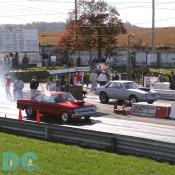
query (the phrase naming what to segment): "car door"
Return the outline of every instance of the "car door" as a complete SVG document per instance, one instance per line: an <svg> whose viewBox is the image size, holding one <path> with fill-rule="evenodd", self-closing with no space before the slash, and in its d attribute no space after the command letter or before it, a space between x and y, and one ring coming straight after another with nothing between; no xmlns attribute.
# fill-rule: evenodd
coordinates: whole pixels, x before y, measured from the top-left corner
<svg viewBox="0 0 175 175"><path fill-rule="evenodd" d="M48 95L43 95L42 102L41 113L46 114L51 114L52 115L57 114L58 108L52 96L53 95L46 96Z"/></svg>
<svg viewBox="0 0 175 175"><path fill-rule="evenodd" d="M121 84L123 83L117 82L113 82L110 88L110 90L111 98L115 99L122 100L125 98L125 89L123 85Z"/></svg>

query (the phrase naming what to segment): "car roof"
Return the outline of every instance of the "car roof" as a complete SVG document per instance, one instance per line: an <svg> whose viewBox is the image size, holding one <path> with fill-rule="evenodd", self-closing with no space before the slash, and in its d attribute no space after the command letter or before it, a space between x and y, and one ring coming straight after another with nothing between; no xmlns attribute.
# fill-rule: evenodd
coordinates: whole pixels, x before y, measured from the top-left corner
<svg viewBox="0 0 175 175"><path fill-rule="evenodd" d="M125 80L114 80L109 82L113 82L124 83L128 83L133 82L135 81Z"/></svg>

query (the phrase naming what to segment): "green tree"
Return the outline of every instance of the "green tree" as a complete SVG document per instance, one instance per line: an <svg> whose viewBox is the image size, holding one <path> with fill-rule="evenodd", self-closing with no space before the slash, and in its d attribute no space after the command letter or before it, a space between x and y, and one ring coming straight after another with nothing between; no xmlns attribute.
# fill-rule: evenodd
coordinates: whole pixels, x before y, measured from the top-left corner
<svg viewBox="0 0 175 175"><path fill-rule="evenodd" d="M62 36L62 37L59 43L62 43L62 46L65 46L66 43L63 41L68 40L65 38L69 38L69 41L74 41L72 45L68 48L71 49L82 49L86 50L97 49L98 51L98 61L100 61L102 56L102 51L105 51L107 56L117 45L117 38L118 34L126 32L124 26L124 25L119 17L119 13L118 12L115 8L108 4L104 1L98 0L99 1L91 0L79 0L77 3L77 21L75 18L75 10L71 11L69 14L69 18L67 19L66 30L66 35Z"/></svg>

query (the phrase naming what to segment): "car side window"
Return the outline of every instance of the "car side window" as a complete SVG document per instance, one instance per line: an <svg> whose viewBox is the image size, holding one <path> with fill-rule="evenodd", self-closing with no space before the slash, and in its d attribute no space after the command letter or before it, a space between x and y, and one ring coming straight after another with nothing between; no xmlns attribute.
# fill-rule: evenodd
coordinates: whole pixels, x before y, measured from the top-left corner
<svg viewBox="0 0 175 175"><path fill-rule="evenodd" d="M44 95L42 100L43 102L47 102L54 103L54 100L52 96L50 96Z"/></svg>
<svg viewBox="0 0 175 175"><path fill-rule="evenodd" d="M39 96L36 96L34 100L39 102L42 101L42 95L37 95Z"/></svg>
<svg viewBox="0 0 175 175"><path fill-rule="evenodd" d="M112 82L108 84L107 88L113 88L114 83Z"/></svg>
<svg viewBox="0 0 175 175"><path fill-rule="evenodd" d="M113 87L116 89L122 89L122 87L121 83L114 83Z"/></svg>

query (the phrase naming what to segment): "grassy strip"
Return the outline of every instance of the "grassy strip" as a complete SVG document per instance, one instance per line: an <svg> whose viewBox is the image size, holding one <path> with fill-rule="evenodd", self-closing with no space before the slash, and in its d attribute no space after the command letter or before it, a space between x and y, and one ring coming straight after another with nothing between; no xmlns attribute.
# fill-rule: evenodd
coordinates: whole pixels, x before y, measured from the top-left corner
<svg viewBox="0 0 175 175"><path fill-rule="evenodd" d="M34 152L38 157L37 163L40 169L30 172L26 172L25 170L19 169L11 173L7 173L3 172L1 167L0 175L10 174L17 175L28 175L26 174L35 175L175 175L175 166L171 165L167 163L158 163L152 160L145 159L132 156L127 156L119 155L91 149L84 149L77 146L72 146L54 143L32 139L0 133L0 150L1 154L8 151L12 152L16 152L21 157L25 152L30 151ZM2 166L2 157L0 163Z"/></svg>

